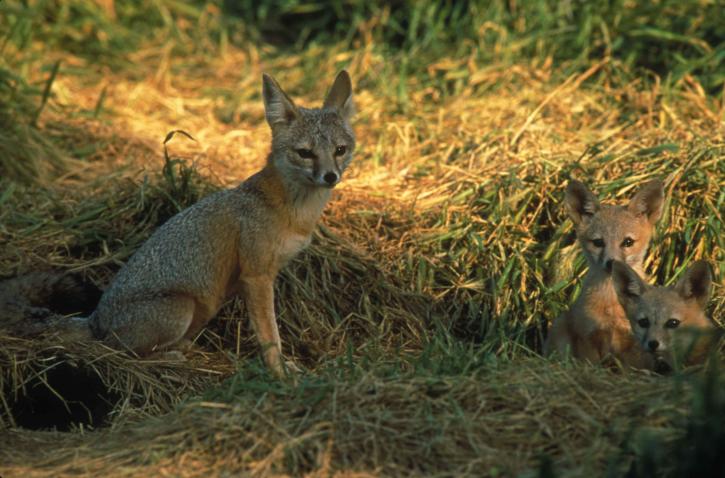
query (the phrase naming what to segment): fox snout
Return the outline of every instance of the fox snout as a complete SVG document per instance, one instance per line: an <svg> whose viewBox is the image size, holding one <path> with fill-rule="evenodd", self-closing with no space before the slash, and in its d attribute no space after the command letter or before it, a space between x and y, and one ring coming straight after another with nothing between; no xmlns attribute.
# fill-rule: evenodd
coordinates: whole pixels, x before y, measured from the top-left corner
<svg viewBox="0 0 725 478"><path fill-rule="evenodd" d="M314 186L318 187L329 188L333 188L340 182L341 178L341 174L333 170L324 170L318 173L313 172L307 173L307 178Z"/></svg>
<svg viewBox="0 0 725 478"><path fill-rule="evenodd" d="M601 248L598 255L594 257L599 266L607 272L607 274L611 274L614 262L619 261L628 264L632 264L633 260L637 256L631 256L624 252L613 246L606 246Z"/></svg>
<svg viewBox="0 0 725 478"><path fill-rule="evenodd" d="M624 261L624 258L618 257L614 257L614 255L608 254L608 251L606 249L601 251L598 258L598 263L607 273L611 273L612 269L613 263L616 260Z"/></svg>
<svg viewBox="0 0 725 478"><path fill-rule="evenodd" d="M312 181L316 187L333 188L340 182L342 174L342 169L336 157L322 155L313 162L312 172Z"/></svg>
<svg viewBox="0 0 725 478"><path fill-rule="evenodd" d="M337 185L341 178L337 172L333 171L322 171L315 179L315 183L317 186L324 187L332 188Z"/></svg>

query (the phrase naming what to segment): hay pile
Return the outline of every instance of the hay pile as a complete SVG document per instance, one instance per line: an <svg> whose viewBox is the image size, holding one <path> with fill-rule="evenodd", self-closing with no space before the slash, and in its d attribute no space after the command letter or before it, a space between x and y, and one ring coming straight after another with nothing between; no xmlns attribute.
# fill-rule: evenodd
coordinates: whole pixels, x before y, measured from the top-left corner
<svg viewBox="0 0 725 478"><path fill-rule="evenodd" d="M537 359L498 363L494 359L461 377L420 372L384 375L350 369L348 378L333 369L303 378L295 388L266 378L260 369L248 368L228 384L230 393L215 394L183 404L172 415L89 434L32 433L15 429L0 440L0 455L6 473L37 477L50 476L281 476L516 476L527 470L565 470L561 476L580 476L595 468L618 475L628 470L638 476L637 446L663 447L683 441L682 425L687 421L693 394L701 384L691 378L673 382L642 373L615 376L600 368L553 364ZM672 465L665 459L656 466L663 471ZM26 464L28 450L33 449L32 468Z"/></svg>

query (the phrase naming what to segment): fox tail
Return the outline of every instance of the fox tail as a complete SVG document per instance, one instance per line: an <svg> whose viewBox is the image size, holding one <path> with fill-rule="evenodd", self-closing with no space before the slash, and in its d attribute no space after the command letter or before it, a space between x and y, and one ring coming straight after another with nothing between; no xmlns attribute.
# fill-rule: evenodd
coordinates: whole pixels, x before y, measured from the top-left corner
<svg viewBox="0 0 725 478"><path fill-rule="evenodd" d="M68 335L83 337L90 337L90 330L88 326L88 316L93 312L102 292L93 284L77 275L58 272L32 272L0 281L0 329L7 329L14 335L26 336L39 334L46 331L55 331ZM66 317L73 314L81 314L86 317Z"/></svg>

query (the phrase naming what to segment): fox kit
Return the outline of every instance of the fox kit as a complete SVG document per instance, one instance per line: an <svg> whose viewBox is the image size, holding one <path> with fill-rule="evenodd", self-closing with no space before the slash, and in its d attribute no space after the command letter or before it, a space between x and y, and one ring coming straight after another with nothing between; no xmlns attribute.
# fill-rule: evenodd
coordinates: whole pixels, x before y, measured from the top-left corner
<svg viewBox="0 0 725 478"><path fill-rule="evenodd" d="M351 81L347 71L342 71L337 75L321 109L299 108L271 76L263 76L263 96L266 119L272 131L272 148L264 168L235 188L213 194L173 217L156 231L128 261L102 296L97 307L88 320L93 336L130 350L141 356L166 349L194 336L218 311L224 302L236 294L243 296L267 366L278 375L284 374L280 339L274 311L274 282L279 270L310 242L312 232L335 186L350 163L355 145L355 138L349 122L354 112Z"/></svg>
<svg viewBox="0 0 725 478"><path fill-rule="evenodd" d="M712 279L709 265L703 261L696 261L687 270L674 287L656 287L646 284L632 268L624 263L615 260L612 270L612 278L617 295L631 326L631 330L638 344L653 356L657 368L664 370L671 369L679 360L688 365L703 361L709 348L717 341L718 330L714 323L706 317L704 310L709 299Z"/></svg>
<svg viewBox="0 0 725 478"><path fill-rule="evenodd" d="M575 357L597 362L611 355L626 365L649 369L651 359L634 340L624 311L617 298L610 274L613 261L618 260L628 264L638 274L642 275L642 262L656 223L661 215L664 200L663 185L658 179L644 184L626 206L604 205L579 181L573 180L567 185L565 201L589 267L583 282L581 293L571 308L553 322L545 347L545 353L571 354Z"/></svg>

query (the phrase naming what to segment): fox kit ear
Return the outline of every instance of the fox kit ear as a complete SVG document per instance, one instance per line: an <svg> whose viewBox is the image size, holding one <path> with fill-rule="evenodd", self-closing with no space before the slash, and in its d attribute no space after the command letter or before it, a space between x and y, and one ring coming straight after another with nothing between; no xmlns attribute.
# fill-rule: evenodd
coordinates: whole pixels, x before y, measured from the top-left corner
<svg viewBox="0 0 725 478"><path fill-rule="evenodd" d="M344 119L349 119L354 115L355 111L353 100L352 85L350 77L346 70L342 70L336 77L323 103L323 108L333 108L338 110Z"/></svg>
<svg viewBox="0 0 725 478"><path fill-rule="evenodd" d="M712 280L712 276L710 267L708 263L704 261L695 261L685 272L683 276L676 285L675 289L684 299L691 300L695 300L702 309L706 307L709 299Z"/></svg>
<svg viewBox="0 0 725 478"><path fill-rule="evenodd" d="M651 224L655 224L661 216L663 207L664 197L664 190L663 183L659 180L652 180L647 183L637 192L628 205L628 209L637 216L644 215Z"/></svg>
<svg viewBox="0 0 725 478"><path fill-rule="evenodd" d="M615 290L620 302L626 308L625 304L634 299L639 297L645 292L646 284L630 266L623 262L614 259L612 266L612 270L611 274Z"/></svg>
<svg viewBox="0 0 725 478"><path fill-rule="evenodd" d="M271 127L281 123L288 124L298 116L298 112L297 108L292 101L273 78L267 74L263 74L263 97L265 109L265 114L267 121Z"/></svg>
<svg viewBox="0 0 725 478"><path fill-rule="evenodd" d="M570 217L576 226L587 220L599 210L600 206L598 199L582 182L575 180L571 180L567 186L565 196L565 202L567 206Z"/></svg>

